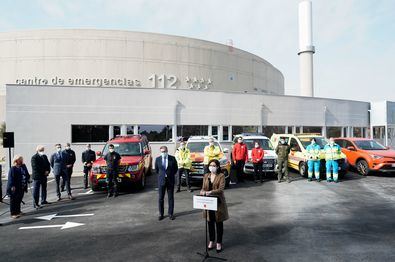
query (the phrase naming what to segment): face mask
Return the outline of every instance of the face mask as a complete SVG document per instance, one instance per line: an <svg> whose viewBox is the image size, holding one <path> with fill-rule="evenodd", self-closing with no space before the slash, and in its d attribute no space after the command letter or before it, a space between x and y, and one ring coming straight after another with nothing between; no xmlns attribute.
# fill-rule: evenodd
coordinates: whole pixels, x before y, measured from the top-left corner
<svg viewBox="0 0 395 262"><path fill-rule="evenodd" d="M211 166L209 166L209 171L213 174L215 174L217 171L217 167Z"/></svg>
<svg viewBox="0 0 395 262"><path fill-rule="evenodd" d="M280 141L281 144L285 144L285 141L283 140Z"/></svg>
<svg viewBox="0 0 395 262"><path fill-rule="evenodd" d="M45 155L44 154L44 152L41 151L37 153L40 155L41 156Z"/></svg>
<svg viewBox="0 0 395 262"><path fill-rule="evenodd" d="M209 144L210 146L214 146L214 142L209 142Z"/></svg>
<svg viewBox="0 0 395 262"><path fill-rule="evenodd" d="M255 148L259 148L259 144L255 144Z"/></svg>
<svg viewBox="0 0 395 262"><path fill-rule="evenodd" d="M238 140L238 142L239 144L243 142L242 140Z"/></svg>
<svg viewBox="0 0 395 262"><path fill-rule="evenodd" d="M314 145L317 143L315 141L311 141L311 144Z"/></svg>
<svg viewBox="0 0 395 262"><path fill-rule="evenodd" d="M161 156L163 157L167 157L168 153L166 152L161 152Z"/></svg>
<svg viewBox="0 0 395 262"><path fill-rule="evenodd" d="M61 151L61 148L56 148L56 151L59 152Z"/></svg>
<svg viewBox="0 0 395 262"><path fill-rule="evenodd" d="M185 148L186 145L185 144L181 144L181 148Z"/></svg>
<svg viewBox="0 0 395 262"><path fill-rule="evenodd" d="M114 152L114 149L109 149L110 154L111 153Z"/></svg>
<svg viewBox="0 0 395 262"><path fill-rule="evenodd" d="M67 150L69 150L71 148L67 146L67 147L64 148Z"/></svg>
<svg viewBox="0 0 395 262"><path fill-rule="evenodd" d="M87 147L86 150L88 151L92 148L89 147Z"/></svg>

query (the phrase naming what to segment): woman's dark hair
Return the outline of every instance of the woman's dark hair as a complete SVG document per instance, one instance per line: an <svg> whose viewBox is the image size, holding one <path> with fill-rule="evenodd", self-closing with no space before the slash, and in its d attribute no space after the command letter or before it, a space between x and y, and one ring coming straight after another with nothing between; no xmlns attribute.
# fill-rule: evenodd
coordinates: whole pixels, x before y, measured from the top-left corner
<svg viewBox="0 0 395 262"><path fill-rule="evenodd" d="M209 161L208 166L208 168L213 161L216 165L217 167L217 174L220 174L221 172L220 163L217 159L213 159Z"/></svg>

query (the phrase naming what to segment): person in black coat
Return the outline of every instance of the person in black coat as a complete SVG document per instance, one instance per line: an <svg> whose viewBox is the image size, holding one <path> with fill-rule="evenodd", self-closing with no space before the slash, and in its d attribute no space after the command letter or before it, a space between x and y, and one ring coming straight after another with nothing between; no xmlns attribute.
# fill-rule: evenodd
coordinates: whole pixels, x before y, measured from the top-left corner
<svg viewBox="0 0 395 262"><path fill-rule="evenodd" d="M10 212L12 218L18 218L23 214L21 211L21 205L23 198L24 194L28 189L28 184L30 179L30 175L27 169L26 165L23 164L23 159L21 155L16 155L13 160L13 165L9 171L8 176L7 193L10 197Z"/></svg>
<svg viewBox="0 0 395 262"><path fill-rule="evenodd" d="M40 187L41 189L41 205L50 204L47 200L47 178L51 170L50 164L47 157L44 153L44 147L39 145L36 150L36 154L33 155L31 159L32 172L33 184L33 204L36 209L40 208L39 202L40 194Z"/></svg>
<svg viewBox="0 0 395 262"><path fill-rule="evenodd" d="M108 147L109 152L103 157L106 162L107 168L107 178L108 198L113 196L116 197L118 196L118 179L117 181L118 175L118 170L121 158L120 154L115 151L114 147L111 143Z"/></svg>
<svg viewBox="0 0 395 262"><path fill-rule="evenodd" d="M155 169L158 176L159 200L159 220L163 220L164 216L164 201L165 193L167 190L168 198L168 213L170 220L175 220L174 213L174 194L175 176L178 171L178 165L176 160L174 156L168 155L168 149L165 145L160 147L161 152L161 156L157 157L155 163Z"/></svg>
<svg viewBox="0 0 395 262"><path fill-rule="evenodd" d="M64 151L68 156L66 162L66 167L68 178L67 182L70 184L71 184L71 178L73 171L73 167L76 161L76 156L75 152L71 149L70 144L71 143L66 143L65 149ZM62 193L64 190L66 181L62 179L61 188Z"/></svg>
<svg viewBox="0 0 395 262"><path fill-rule="evenodd" d="M83 164L84 170L83 168L84 176L84 188L86 189L88 186L88 177L89 173L92 168L93 163L96 159L95 151L91 150L91 145L89 144L87 144L86 149L82 154L82 155L81 159Z"/></svg>

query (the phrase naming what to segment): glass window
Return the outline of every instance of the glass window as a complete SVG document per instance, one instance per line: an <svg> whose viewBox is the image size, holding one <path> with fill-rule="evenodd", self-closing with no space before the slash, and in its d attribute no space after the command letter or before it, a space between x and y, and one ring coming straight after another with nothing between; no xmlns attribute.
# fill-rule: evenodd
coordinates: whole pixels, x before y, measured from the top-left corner
<svg viewBox="0 0 395 262"><path fill-rule="evenodd" d="M327 127L327 136L328 138L332 137L336 138L334 137L341 137L341 127Z"/></svg>
<svg viewBox="0 0 395 262"><path fill-rule="evenodd" d="M358 140L360 141L355 141L355 143L357 146L359 148L363 150L386 150L386 148L382 145L374 140Z"/></svg>
<svg viewBox="0 0 395 262"><path fill-rule="evenodd" d="M322 130L322 127L305 126L304 126L303 129L303 133L314 133L321 134Z"/></svg>
<svg viewBox="0 0 395 262"><path fill-rule="evenodd" d="M133 135L134 133L134 126L129 126L131 125L127 126L127 135Z"/></svg>
<svg viewBox="0 0 395 262"><path fill-rule="evenodd" d="M109 139L109 126L107 125L72 125L71 127L72 135L71 139L72 143L86 143L107 142Z"/></svg>
<svg viewBox="0 0 395 262"><path fill-rule="evenodd" d="M186 138L184 139L188 139L191 136L208 136L208 127L206 124L205 126L201 125L179 125L181 126L177 126L177 136Z"/></svg>
<svg viewBox="0 0 395 262"><path fill-rule="evenodd" d="M290 144L290 148L296 151L299 151L300 153L301 150L299 145L297 141L295 140L297 139L291 138Z"/></svg>
<svg viewBox="0 0 395 262"><path fill-rule="evenodd" d="M353 130L353 137L362 137L362 128L360 127L354 127Z"/></svg>
<svg viewBox="0 0 395 262"><path fill-rule="evenodd" d="M232 132L233 136L243 133L257 133L258 131L258 127L256 126L232 126Z"/></svg>
<svg viewBox="0 0 395 262"><path fill-rule="evenodd" d="M309 137L300 137L299 140L305 149L309 144L310 146L312 138L315 138L317 144L322 148L328 143L326 139L324 137L318 136L313 136Z"/></svg>
<svg viewBox="0 0 395 262"><path fill-rule="evenodd" d="M121 127L119 126L114 126L114 134L113 132L114 136L114 137L119 136L121 133Z"/></svg>
<svg viewBox="0 0 395 262"><path fill-rule="evenodd" d="M268 150L274 150L272 144L269 139L245 139L243 140L246 145L248 149L248 150L252 150L254 148L255 144L255 142L259 142L257 143L263 148L261 149Z"/></svg>
<svg viewBox="0 0 395 262"><path fill-rule="evenodd" d="M373 138L378 139L384 139L385 135L383 134L385 133L384 130L384 126L375 126L377 127L373 127Z"/></svg>
<svg viewBox="0 0 395 262"><path fill-rule="evenodd" d="M210 143L206 142L188 142L187 147L190 151L191 152L204 152L204 148ZM219 144L218 142L214 142L215 147L216 146L219 146Z"/></svg>
<svg viewBox="0 0 395 262"><path fill-rule="evenodd" d="M223 141L229 141L229 127L227 126L223 126Z"/></svg>
<svg viewBox="0 0 395 262"><path fill-rule="evenodd" d="M147 137L148 141L156 142L171 141L172 139L172 126L170 125L142 125L138 126L138 133Z"/></svg>
<svg viewBox="0 0 395 262"><path fill-rule="evenodd" d="M113 143L114 147L114 150L122 156L140 156L142 153L142 147L140 143L138 142L130 142L126 143ZM106 144L103 150L103 155L106 155L108 152L108 148L109 144Z"/></svg>
<svg viewBox="0 0 395 262"><path fill-rule="evenodd" d="M270 138L274 133L277 134L284 134L285 132L285 126L263 126L262 129L263 134L267 137Z"/></svg>
<svg viewBox="0 0 395 262"><path fill-rule="evenodd" d="M212 136L216 137L217 139L218 137L218 126L212 126Z"/></svg>

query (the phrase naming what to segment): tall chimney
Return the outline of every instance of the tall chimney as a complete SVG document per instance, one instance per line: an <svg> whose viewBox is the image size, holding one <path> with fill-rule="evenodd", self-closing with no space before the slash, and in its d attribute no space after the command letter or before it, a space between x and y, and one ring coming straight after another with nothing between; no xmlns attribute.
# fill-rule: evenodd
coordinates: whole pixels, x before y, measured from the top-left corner
<svg viewBox="0 0 395 262"><path fill-rule="evenodd" d="M305 0L299 3L299 54L298 52L300 63L300 84L301 96L314 97L313 72L313 55L315 52L315 48L313 44L312 35L312 2L309 0Z"/></svg>

